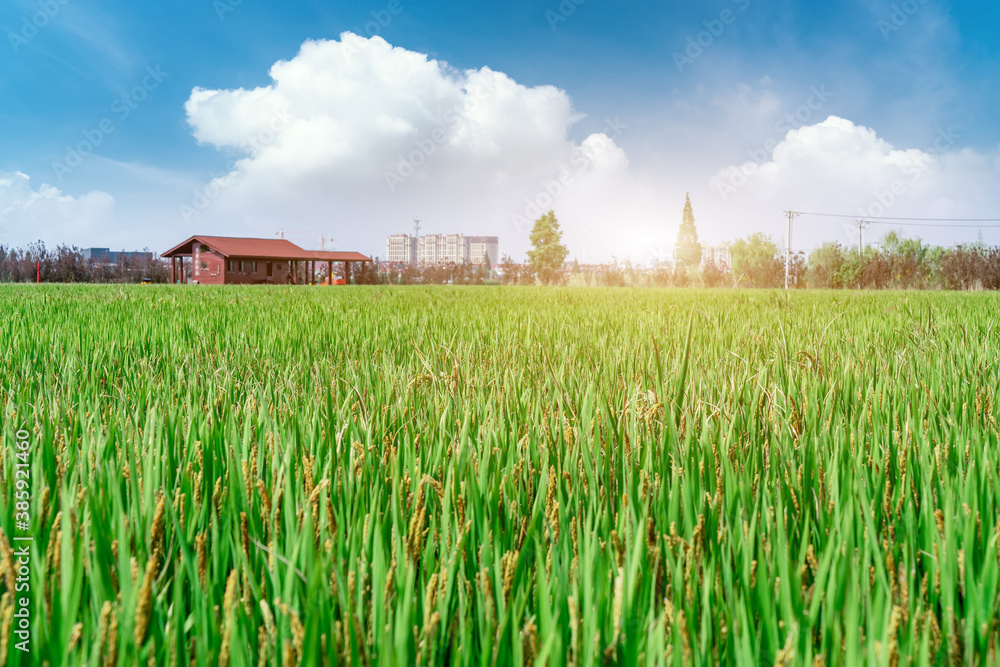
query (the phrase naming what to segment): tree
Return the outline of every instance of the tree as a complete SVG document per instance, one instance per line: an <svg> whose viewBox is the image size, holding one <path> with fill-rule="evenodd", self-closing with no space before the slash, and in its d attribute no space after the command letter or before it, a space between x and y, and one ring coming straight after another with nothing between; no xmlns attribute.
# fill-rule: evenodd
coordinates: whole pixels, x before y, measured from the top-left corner
<svg viewBox="0 0 1000 667"><path fill-rule="evenodd" d="M725 281L727 272L725 266L715 261L707 261L701 269L701 277L705 287L714 288L721 287Z"/></svg>
<svg viewBox="0 0 1000 667"><path fill-rule="evenodd" d="M482 264L481 264L478 277L480 282L491 279L492 275L492 267L490 258L487 251L484 255Z"/></svg>
<svg viewBox="0 0 1000 667"><path fill-rule="evenodd" d="M784 262L779 257L778 247L768 235L758 232L745 239L739 239L730 246L730 254L733 277L739 281L746 280L751 287L778 287L783 284L784 270Z"/></svg>
<svg viewBox="0 0 1000 667"><path fill-rule="evenodd" d="M701 263L702 249L699 242L689 195L687 196L683 214L683 219L679 229L676 245L676 260L685 268L697 267Z"/></svg>
<svg viewBox="0 0 1000 667"><path fill-rule="evenodd" d="M581 273L581 270L578 262L576 258L574 258L571 270L571 273L575 275Z"/></svg>
<svg viewBox="0 0 1000 667"><path fill-rule="evenodd" d="M944 251L941 263L941 278L945 288L952 290L967 290L975 288L980 274L984 272L987 256L985 251L973 244L966 244Z"/></svg>
<svg viewBox="0 0 1000 667"><path fill-rule="evenodd" d="M925 260L929 249L919 238L908 238L904 236L900 232L890 231L883 238L881 242L881 252L885 254L890 266L890 281L893 287L907 289L923 287L930 273L928 264Z"/></svg>
<svg viewBox="0 0 1000 667"><path fill-rule="evenodd" d="M568 254L568 249L561 243L562 233L555 215L553 211L549 211L536 221L530 235L530 240L534 249L528 252L529 261L539 280L545 285L558 282L562 266Z"/></svg>
<svg viewBox="0 0 1000 667"><path fill-rule="evenodd" d="M821 247L813 251L808 258L808 279L811 287L822 288L838 288L842 287L838 279L838 275L847 258L843 247L838 242L824 242Z"/></svg>

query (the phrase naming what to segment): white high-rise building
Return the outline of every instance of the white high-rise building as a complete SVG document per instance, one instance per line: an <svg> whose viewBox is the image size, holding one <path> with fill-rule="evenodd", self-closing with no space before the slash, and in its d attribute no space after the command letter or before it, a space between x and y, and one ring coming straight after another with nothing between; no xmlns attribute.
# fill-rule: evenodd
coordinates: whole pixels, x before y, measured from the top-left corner
<svg viewBox="0 0 1000 667"><path fill-rule="evenodd" d="M441 258L441 251L444 245L442 235L434 234L421 236L417 240L417 263L420 265L433 265L445 261Z"/></svg>
<svg viewBox="0 0 1000 667"><path fill-rule="evenodd" d="M406 234L398 234L387 237L386 244L386 261L393 263L402 263L410 265L416 264L418 260L417 255L417 237Z"/></svg>
<svg viewBox="0 0 1000 667"><path fill-rule="evenodd" d="M445 263L469 263L480 266L488 254L492 266L498 264L499 246L498 237L474 236L466 236L462 234L430 234L417 237L403 234L386 237L386 261L391 262L401 262L426 266Z"/></svg>
<svg viewBox="0 0 1000 667"><path fill-rule="evenodd" d="M443 240L443 247L439 244L438 261L448 263L461 263L469 261L469 240L461 234L450 234L438 238Z"/></svg>
<svg viewBox="0 0 1000 667"><path fill-rule="evenodd" d="M469 243L469 260L472 264L479 265L483 264L486 256L488 256L491 266L499 264L498 237L480 236L468 237Z"/></svg>
<svg viewBox="0 0 1000 667"><path fill-rule="evenodd" d="M722 266L730 266L730 260L729 243L724 243L714 246L704 243L701 244L702 248L701 265L703 266L710 262Z"/></svg>

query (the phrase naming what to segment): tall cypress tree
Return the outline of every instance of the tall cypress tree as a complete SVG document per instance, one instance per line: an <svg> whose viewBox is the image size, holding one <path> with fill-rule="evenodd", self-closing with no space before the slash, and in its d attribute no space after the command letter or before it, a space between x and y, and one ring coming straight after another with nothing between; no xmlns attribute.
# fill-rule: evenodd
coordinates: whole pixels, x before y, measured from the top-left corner
<svg viewBox="0 0 1000 667"><path fill-rule="evenodd" d="M682 222L679 229L675 252L675 257L680 265L685 268L697 267L701 263L702 249L698 239L689 193L686 198Z"/></svg>

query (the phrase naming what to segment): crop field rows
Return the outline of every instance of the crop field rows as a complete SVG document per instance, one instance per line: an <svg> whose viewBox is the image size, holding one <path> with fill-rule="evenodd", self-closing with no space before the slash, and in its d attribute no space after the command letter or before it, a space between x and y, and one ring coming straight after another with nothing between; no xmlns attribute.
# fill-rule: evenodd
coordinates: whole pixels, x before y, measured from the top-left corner
<svg viewBox="0 0 1000 667"><path fill-rule="evenodd" d="M997 664L1000 659L1000 445L996 389L1000 382L1000 296L981 293L893 293L422 287L318 288L7 286L0 288L0 430L0 664L389 665L816 665ZM30 535L30 654L15 649L17 559L18 535ZM16 526L18 463L30 462L29 530Z"/></svg>

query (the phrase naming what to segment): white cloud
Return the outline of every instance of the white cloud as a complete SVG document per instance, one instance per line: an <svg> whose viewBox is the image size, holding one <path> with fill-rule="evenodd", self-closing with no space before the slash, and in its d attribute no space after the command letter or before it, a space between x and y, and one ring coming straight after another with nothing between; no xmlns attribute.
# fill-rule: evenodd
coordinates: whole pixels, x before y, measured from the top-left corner
<svg viewBox="0 0 1000 667"><path fill-rule="evenodd" d="M421 217L424 232L466 232L501 236L501 251L523 259L531 220L552 207L559 215L572 256L583 259L585 228L588 261L628 257L641 263L668 252L675 238L686 191L690 191L701 238L715 243L763 230L778 239L784 236L784 209L878 215L934 217L992 217L1000 210L1000 154L961 149L961 136L946 127L922 149L893 146L871 129L835 116L815 123L829 111L812 106L816 115L776 129L775 121L810 98L816 91L780 94L768 83L745 86L700 100L681 97L656 127L613 118L592 124L600 130L578 140L572 132L582 117L566 92L552 86L526 86L489 67L461 71L425 55L347 33L339 40L307 41L295 57L272 65L270 85L252 89L193 90L184 107L194 138L217 149L231 163L218 173L192 184L190 175L146 169L94 158L88 183L114 182L117 201L101 190L74 197L48 185L33 186L23 173L0 174L0 244L22 244L42 237L47 243L165 249L193 232L271 237L278 229L311 231L292 240L317 247L320 235L333 236L336 247L383 255L385 235L410 230L413 217ZM799 219L794 246L809 249L825 239L853 243L851 220ZM921 229L913 231L938 244L975 239L975 231ZM759 161L718 168L741 153ZM764 150L762 135L775 137ZM999 233L985 239L1000 244ZM635 151L626 155L623 140Z"/></svg>
<svg viewBox="0 0 1000 667"><path fill-rule="evenodd" d="M790 131L773 149L765 160L728 166L711 177L710 188L719 215L739 216L745 229L729 228L730 235L742 235L761 228L784 235L779 212L786 210L843 214L861 217L894 217L965 218L996 217L1000 200L995 185L1000 174L1000 152L988 156L969 149L956 148L961 136L954 128L942 128L926 148L896 148L871 129L834 115L821 122ZM856 224L851 220L835 220L807 217L796 224L794 246L809 248L826 239L850 244L856 238ZM912 228L910 232L937 243L953 243L970 235L956 239L954 228ZM869 233L875 239L891 227L880 226Z"/></svg>
<svg viewBox="0 0 1000 667"><path fill-rule="evenodd" d="M99 191L94 191L78 197L66 195L54 186L45 183L33 190L28 176L20 172L0 174L0 243L9 246L20 246L40 239L50 245L64 244L86 246L92 246L106 238L113 225L115 201L109 194Z"/></svg>
<svg viewBox="0 0 1000 667"><path fill-rule="evenodd" d="M293 59L276 63L270 70L271 85L254 89L210 90L195 88L184 108L197 141L241 154L228 176L218 180L206 199L183 209L192 229L221 222L234 232L269 234L283 225L334 235L339 245L381 254L385 234L409 231L413 217L421 216L425 232L458 232L500 235L502 251L520 257L528 245L528 229L514 221L537 209L555 208L568 235L581 234L584 226L609 229L604 250L623 254L630 251L627 230L650 223L646 195L629 174L628 159L615 140L627 129L612 120L606 129L577 143L569 138L570 129L582 118L565 92L552 86L527 87L488 67L461 71L421 54L392 46L379 37L368 39L345 32L339 41L307 41Z"/></svg>

